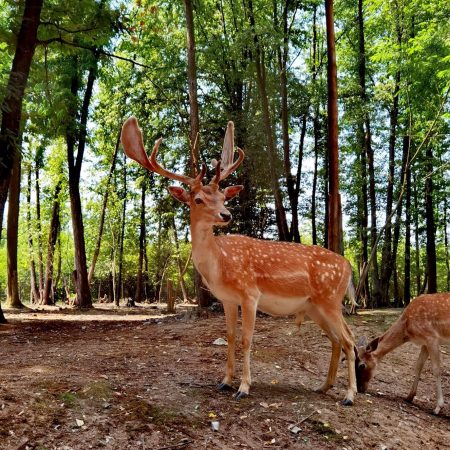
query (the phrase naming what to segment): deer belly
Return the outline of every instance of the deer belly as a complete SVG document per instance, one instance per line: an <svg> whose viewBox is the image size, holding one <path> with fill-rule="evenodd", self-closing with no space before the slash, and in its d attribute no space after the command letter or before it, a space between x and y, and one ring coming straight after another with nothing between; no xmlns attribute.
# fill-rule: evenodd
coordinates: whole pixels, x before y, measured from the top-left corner
<svg viewBox="0 0 450 450"><path fill-rule="evenodd" d="M273 295L262 295L258 303L258 310L271 315L276 316L281 316L294 315L299 312L305 311L307 308L309 303L310 297L280 297Z"/></svg>

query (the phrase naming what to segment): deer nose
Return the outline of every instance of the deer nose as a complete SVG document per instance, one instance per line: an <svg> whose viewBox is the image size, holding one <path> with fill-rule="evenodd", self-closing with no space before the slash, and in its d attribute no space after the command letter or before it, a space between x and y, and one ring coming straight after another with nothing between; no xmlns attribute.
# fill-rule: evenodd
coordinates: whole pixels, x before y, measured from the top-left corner
<svg viewBox="0 0 450 450"><path fill-rule="evenodd" d="M219 214L221 218L224 222L229 222L233 216L229 213L220 212Z"/></svg>

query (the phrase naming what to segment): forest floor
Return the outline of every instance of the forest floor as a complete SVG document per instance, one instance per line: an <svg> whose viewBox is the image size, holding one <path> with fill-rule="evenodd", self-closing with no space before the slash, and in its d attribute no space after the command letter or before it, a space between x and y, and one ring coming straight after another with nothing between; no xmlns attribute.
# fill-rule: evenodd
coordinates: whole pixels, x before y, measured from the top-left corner
<svg viewBox="0 0 450 450"><path fill-rule="evenodd" d="M414 404L402 401L409 391L418 348L407 344L388 355L384 360L366 395L358 395L353 408L339 405L346 391L346 362L340 364L336 386L325 395L313 391L325 379L330 355L330 344L315 324L306 321L299 330L291 319L257 317L252 360L253 385L249 397L238 402L232 398L232 393L220 393L215 388L223 375L227 347L213 344L216 339L225 337L224 317L217 312L199 318L180 305L176 316L164 315L161 309L143 305L133 310L124 307L118 310L102 305L91 311L82 312L54 307L39 311L3 310L9 323L0 327L0 450L89 449L260 449L264 448L361 449L450 449L450 359L447 348L442 348L443 386L446 404L438 417L431 414L435 405L434 382L427 362ZM362 312L347 319L356 337L365 334L371 337L382 333L399 314L398 310ZM218 430L212 430L212 422L218 422ZM238 350L238 370L242 358Z"/></svg>

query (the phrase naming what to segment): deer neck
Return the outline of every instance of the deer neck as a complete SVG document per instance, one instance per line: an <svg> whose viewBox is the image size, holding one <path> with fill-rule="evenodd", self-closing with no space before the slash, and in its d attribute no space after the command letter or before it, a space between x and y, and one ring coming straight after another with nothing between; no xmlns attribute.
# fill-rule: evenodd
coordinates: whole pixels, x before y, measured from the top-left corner
<svg viewBox="0 0 450 450"><path fill-rule="evenodd" d="M407 342L405 331L405 324L402 316L380 337L380 340L377 349L373 351L372 355L379 360L392 351L396 348Z"/></svg>
<svg viewBox="0 0 450 450"><path fill-rule="evenodd" d="M212 225L199 224L191 221L191 227L192 255L194 264L208 285L211 285L218 273L219 266L219 262L221 258L221 250L214 235Z"/></svg>

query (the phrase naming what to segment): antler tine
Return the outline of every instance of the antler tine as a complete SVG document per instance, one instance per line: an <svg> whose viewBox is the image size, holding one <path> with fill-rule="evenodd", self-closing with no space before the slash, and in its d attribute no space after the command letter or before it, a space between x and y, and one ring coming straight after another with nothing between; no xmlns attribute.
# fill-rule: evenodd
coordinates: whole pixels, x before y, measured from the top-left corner
<svg viewBox="0 0 450 450"><path fill-rule="evenodd" d="M199 182L201 183L206 174L207 170L206 164L204 163L202 163L201 170L198 174L195 179L195 182Z"/></svg>
<svg viewBox="0 0 450 450"><path fill-rule="evenodd" d="M155 143L150 158L148 156L144 147L142 133L139 127L138 121L135 117L131 117L126 120L122 128L121 139L125 153L131 158L148 170L159 174L167 178L179 181L188 185L192 185L197 181L193 178L176 174L169 171L160 166L156 160L156 155L163 138L159 138Z"/></svg>
<svg viewBox="0 0 450 450"><path fill-rule="evenodd" d="M121 141L126 155L137 162L151 172L153 169L144 147L142 133L139 127L137 119L135 117L131 117L126 120L122 127L121 136Z"/></svg>
<svg viewBox="0 0 450 450"><path fill-rule="evenodd" d="M213 184L218 185L221 179L221 160L217 161L216 160L215 168L216 172L213 178L210 183L211 184Z"/></svg>
<svg viewBox="0 0 450 450"><path fill-rule="evenodd" d="M150 157L150 164L151 162L153 172L157 173L167 178L179 181L190 186L196 183L196 179L187 176L181 175L171 172L164 168L157 162L156 158L159 147L161 142L162 142L162 138L159 138L155 143L153 150Z"/></svg>
<svg viewBox="0 0 450 450"><path fill-rule="evenodd" d="M240 166L244 159L245 155L244 151L238 147L237 149L239 154L239 156L237 160L230 166L229 167L225 167L220 174L220 178L219 181L221 181L225 179Z"/></svg>

